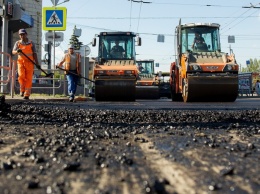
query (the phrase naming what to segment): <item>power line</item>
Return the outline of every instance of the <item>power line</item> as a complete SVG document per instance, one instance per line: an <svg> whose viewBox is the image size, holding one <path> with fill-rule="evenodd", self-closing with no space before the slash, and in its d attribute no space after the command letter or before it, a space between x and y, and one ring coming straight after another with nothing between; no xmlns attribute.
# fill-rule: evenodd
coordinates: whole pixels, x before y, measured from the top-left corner
<svg viewBox="0 0 260 194"><path fill-rule="evenodd" d="M228 28L229 29L224 32L226 32L232 28L239 24L243 21L249 17L250 16L248 16L244 18L240 21L232 26ZM251 14L251 15L257 12L258 11L256 11ZM221 30L223 30L222 28ZM234 19L234 21L235 21L235 20Z"/></svg>
<svg viewBox="0 0 260 194"><path fill-rule="evenodd" d="M251 3L250 2L250 6L244 6L241 8L260 8L260 7L257 7ZM259 4L260 4L260 3L259 2Z"/></svg>
<svg viewBox="0 0 260 194"><path fill-rule="evenodd" d="M206 16L190 17L185 16L185 17L180 16L180 17L147 17L140 17L140 19L145 20L156 19L161 20L170 19L180 19L178 18L188 19L192 18L199 19L210 19L208 18L217 19L226 19L249 18L258 18L259 16L255 15L257 16L249 16L243 17L237 16L239 17L232 16L228 17L222 16L218 16L210 17ZM120 20L137 19L138 21L139 17L66 17L69 19L81 19L98 20Z"/></svg>
<svg viewBox="0 0 260 194"><path fill-rule="evenodd" d="M149 3L147 4L151 3L153 2L151 2L140 0L127 0L129 1L137 3Z"/></svg>
<svg viewBox="0 0 260 194"><path fill-rule="evenodd" d="M139 15L138 19L137 32L138 32L139 25L141 12L142 4L141 2L140 4ZM134 0L134 2L135 2L135 1Z"/></svg>
<svg viewBox="0 0 260 194"><path fill-rule="evenodd" d="M131 1L131 11L132 9L132 2L139 3L140 3L139 15L138 19L137 32L138 32L139 25L140 19L141 10L143 2L144 3L151 3L153 2L149 2L141 0L129 0L127 1Z"/></svg>
<svg viewBox="0 0 260 194"><path fill-rule="evenodd" d="M211 4L213 5L209 4L191 4L177 3L161 3L151 2L154 4L160 4L164 5L162 4L169 5L174 5L189 6L198 6L213 7L240 7L241 9L241 6L237 6L231 5L232 6L224 5L215 5Z"/></svg>
<svg viewBox="0 0 260 194"><path fill-rule="evenodd" d="M130 13L130 26L129 30L131 30L131 24L132 12L132 2L131 0Z"/></svg>
<svg viewBox="0 0 260 194"><path fill-rule="evenodd" d="M114 31L116 30L110 29L99 27L84 25L75 23L67 22L67 24L72 26L76 25L80 27L93 29L97 30L106 31ZM240 34L235 36L237 36L246 37L244 36L249 37L253 37L260 36L260 31L259 34L250 35L246 34ZM161 33L150 33L142 32L144 33L140 33L138 34L151 35L156 35L156 36L160 34L163 34ZM167 34L163 33L164 35L169 36L174 36L174 34ZM229 35L224 35L223 33L222 38L223 36L227 36ZM116 31L118 31L117 29Z"/></svg>

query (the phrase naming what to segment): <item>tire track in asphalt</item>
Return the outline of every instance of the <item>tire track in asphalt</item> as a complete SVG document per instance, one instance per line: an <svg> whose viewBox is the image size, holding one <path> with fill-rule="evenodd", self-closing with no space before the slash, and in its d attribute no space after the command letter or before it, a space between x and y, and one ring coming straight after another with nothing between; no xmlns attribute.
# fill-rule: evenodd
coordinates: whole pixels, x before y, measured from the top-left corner
<svg viewBox="0 0 260 194"><path fill-rule="evenodd" d="M211 150L209 150L207 155L205 154L205 150L204 152L199 149L195 149L187 151L186 152L182 154L191 161L196 162L194 163L201 164L198 166L202 166L197 170L204 174L208 173L214 175L212 178L215 177L215 179L219 178L221 174L221 170L222 171L227 168L226 167L225 163L221 164L221 161L219 164L213 161L213 159L217 157L221 157L224 153L221 152L217 153L217 151L211 152ZM249 182L243 180L245 179L236 174L232 174L232 176L224 176L221 178L226 180L225 181L231 182L242 191L249 194L254 194L254 189L251 187ZM235 145L238 143L244 144L248 144L250 141L244 137L242 138L234 132L231 131L229 136L222 137L222 138L226 138L230 145Z"/></svg>
<svg viewBox="0 0 260 194"><path fill-rule="evenodd" d="M172 193L185 193L194 194L201 193L199 194L207 193L201 189L196 188L196 184L193 179L193 175L189 172L189 169L187 169L182 166L172 162L162 157L160 153L160 150L156 150L156 149L153 144L149 139L147 143L140 143L139 145L143 153L146 158L147 162L149 162L151 168L157 176L161 178L165 178L170 184L170 188L166 186L167 192ZM145 137L142 135L143 138L148 139L150 138Z"/></svg>
<svg viewBox="0 0 260 194"><path fill-rule="evenodd" d="M5 138L5 140L8 140L13 142L15 144L6 143L1 145L3 145L4 145L3 147L1 146L0 149L0 154L3 154L11 152L13 148L20 147L18 146L24 144L26 140L24 139L22 140L14 139L11 137L9 138ZM2 140L4 140L3 138Z"/></svg>
<svg viewBox="0 0 260 194"><path fill-rule="evenodd" d="M96 189L93 188L89 189L87 193L93 193L93 189L100 192L108 192L112 194L122 193L123 194L132 194L134 190L134 193L141 193L141 190L137 184L133 184L137 182L137 181L134 176L131 175L126 177L129 179L122 181L121 182L121 178L125 179L126 178L125 174L124 169L120 169L119 172L116 172L108 168L104 168L100 174L102 175L100 177L96 177L96 182L98 182L97 186L96 184Z"/></svg>

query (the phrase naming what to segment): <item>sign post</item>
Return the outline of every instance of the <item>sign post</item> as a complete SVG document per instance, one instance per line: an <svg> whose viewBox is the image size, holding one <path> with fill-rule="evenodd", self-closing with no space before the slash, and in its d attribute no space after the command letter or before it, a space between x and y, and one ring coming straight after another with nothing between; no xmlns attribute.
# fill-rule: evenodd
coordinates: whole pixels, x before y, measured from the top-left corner
<svg viewBox="0 0 260 194"><path fill-rule="evenodd" d="M55 32L55 34L54 34L51 32L46 32L45 35L45 40L48 41L53 41L53 36L55 39L55 40L60 42L63 41L64 37L64 34L61 32Z"/></svg>
<svg viewBox="0 0 260 194"><path fill-rule="evenodd" d="M53 43L53 69L55 69L55 45L56 35L55 31L65 31L66 29L66 23L67 11L66 7L56 7L56 4L57 6L59 0L52 0L54 7L43 7L43 12L42 10L43 15L42 20L43 30L50 31L48 30L53 31L52 39ZM53 95L55 95L55 80L53 80Z"/></svg>
<svg viewBox="0 0 260 194"><path fill-rule="evenodd" d="M228 43L234 43L235 43L235 36L228 36ZM230 54L233 53L232 49L231 48L231 44L230 45L229 50L230 48Z"/></svg>
<svg viewBox="0 0 260 194"><path fill-rule="evenodd" d="M56 5L58 4L59 0L51 0L54 6L58 6Z"/></svg>
<svg viewBox="0 0 260 194"><path fill-rule="evenodd" d="M90 53L91 51L89 46L87 45L82 46L84 47L84 61L83 72L83 76L86 77L86 74L89 75L89 68L86 68L87 63L86 62L86 58ZM84 91L84 96L86 96L86 81L84 78L84 85L83 83ZM87 69L87 73L86 71Z"/></svg>

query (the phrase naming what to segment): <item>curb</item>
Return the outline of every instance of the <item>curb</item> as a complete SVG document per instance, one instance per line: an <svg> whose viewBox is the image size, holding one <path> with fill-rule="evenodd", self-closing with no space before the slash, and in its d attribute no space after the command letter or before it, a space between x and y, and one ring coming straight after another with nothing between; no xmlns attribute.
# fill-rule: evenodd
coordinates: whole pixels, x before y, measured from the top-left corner
<svg viewBox="0 0 260 194"><path fill-rule="evenodd" d="M50 101L54 102L57 101L55 102L62 101L68 101L68 97L50 97L38 96L34 97L36 96L30 96L30 99L28 100L24 100L22 97L18 96L14 96L13 98L10 96L5 96L5 101L8 102L18 102L35 101ZM76 95L75 100L75 101L79 101L81 102L88 101L92 101L92 98L87 97L83 97L79 96L78 98Z"/></svg>

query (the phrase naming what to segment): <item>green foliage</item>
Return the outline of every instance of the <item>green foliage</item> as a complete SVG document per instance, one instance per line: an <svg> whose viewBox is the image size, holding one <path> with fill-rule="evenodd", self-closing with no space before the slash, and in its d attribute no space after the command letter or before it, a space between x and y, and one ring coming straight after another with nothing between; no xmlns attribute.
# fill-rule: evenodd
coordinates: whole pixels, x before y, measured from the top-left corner
<svg viewBox="0 0 260 194"><path fill-rule="evenodd" d="M73 44L75 48L75 50L80 50L80 48L83 44L83 43L79 41L78 36L77 36L73 34L72 35L70 39L70 44ZM74 31L76 28L76 26L74 26Z"/></svg>
<svg viewBox="0 0 260 194"><path fill-rule="evenodd" d="M63 80L65 75L63 74L65 73L61 73L61 75L59 71L55 71L54 74L54 78L57 79ZM42 77L46 77L46 74L43 72L41 72L40 75Z"/></svg>
<svg viewBox="0 0 260 194"><path fill-rule="evenodd" d="M242 68L241 72L255 72L260 73L260 60L254 59L250 59L250 64L248 65L246 66L248 67Z"/></svg>
<svg viewBox="0 0 260 194"><path fill-rule="evenodd" d="M54 78L63 80L65 75L63 72L61 74L60 71L55 71L54 74Z"/></svg>

